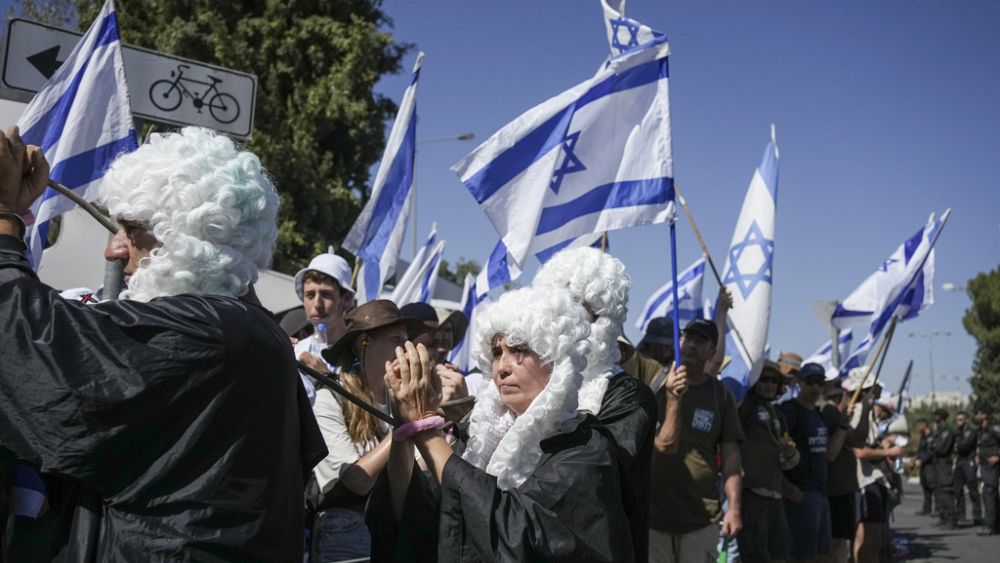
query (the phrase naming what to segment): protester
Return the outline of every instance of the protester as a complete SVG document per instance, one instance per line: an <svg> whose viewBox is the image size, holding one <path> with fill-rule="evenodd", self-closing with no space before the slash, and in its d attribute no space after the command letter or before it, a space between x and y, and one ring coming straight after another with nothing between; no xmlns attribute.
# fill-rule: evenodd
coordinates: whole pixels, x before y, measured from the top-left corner
<svg viewBox="0 0 1000 563"><path fill-rule="evenodd" d="M859 428L867 419L868 433L862 446L853 448L857 463L858 484L860 492L859 519L854 540L853 552L855 561L877 561L885 537L884 528L889 519L890 467L887 462L889 458L903 456L903 448L883 442L878 426L880 422L873 409L856 409L852 421L852 426ZM881 388L870 375L866 380L867 366L850 370L848 391L853 394L861 387L860 401L874 404L880 395Z"/></svg>
<svg viewBox="0 0 1000 563"><path fill-rule="evenodd" d="M648 558L649 502L649 473L657 415L655 398L649 387L619 368L620 351L618 342L627 313L628 291L632 283L622 263L610 254L591 247L583 247L560 251L543 266L533 281L533 286L565 289L590 315L590 351L578 402L578 409L592 412L613 437L623 469L622 492L623 502L630 526L635 561L644 563Z"/></svg>
<svg viewBox="0 0 1000 563"><path fill-rule="evenodd" d="M311 368L322 373L335 371L336 367L324 362L320 354L327 346L339 340L347 330L344 315L353 303L354 291L351 286L351 269L346 260L336 254L322 253L313 258L307 266L296 273L294 283L296 294L303 304L308 320L316 329L312 335L297 342L295 346L296 358Z"/></svg>
<svg viewBox="0 0 1000 563"><path fill-rule="evenodd" d="M782 493L785 489L782 470L791 468L799 462L799 455L794 443L785 437L787 428L783 415L772 405L783 377L776 363L767 361L758 380L750 389L739 410L745 441L740 444L741 459L744 470L742 504L743 526L738 536L739 555L744 563L779 561L787 559L790 540Z"/></svg>
<svg viewBox="0 0 1000 563"><path fill-rule="evenodd" d="M788 526L791 534L790 558L794 561L812 561L831 551L831 530L830 511L827 499L827 427L816 406L821 396L825 380L825 369L818 364L808 363L802 366L799 377L800 384L796 397L781 404L780 408L787 422L790 436L800 453L800 463L785 472L785 476L803 495L798 502L793 498L785 502Z"/></svg>
<svg viewBox="0 0 1000 563"><path fill-rule="evenodd" d="M857 496L859 489L857 463L854 448L863 447L868 436L872 403L869 396L858 405L852 406L850 402L851 397L842 386L840 379L826 382L826 403L821 410L829 438L826 455L827 463L827 497L830 509L831 543L830 562L845 563L850 560L852 543L856 536L857 522ZM862 410L857 426L852 426L852 411L858 409Z"/></svg>
<svg viewBox="0 0 1000 563"><path fill-rule="evenodd" d="M954 474L952 457L954 452L955 436L947 424L949 413L943 409L938 409L933 412L935 424L935 430L932 436L932 450L934 457L932 464L935 479L939 519L935 526L947 529L957 529L957 515L955 510Z"/></svg>
<svg viewBox="0 0 1000 563"><path fill-rule="evenodd" d="M314 501L316 513L312 529L311 556L314 563L367 557L371 550L371 536L364 522L363 510L369 491L388 460L390 443L388 425L321 384L317 392L314 412L329 453L313 470L318 488L318 498ZM376 300L363 304L346 315L346 330L341 337L322 353L325 361L339 367L340 382L348 391L384 412L388 412L387 390L384 383L385 363L395 357L395 347L402 346L409 338L409 331L419 331L419 322L402 316L393 302L386 300Z"/></svg>
<svg viewBox="0 0 1000 563"><path fill-rule="evenodd" d="M649 321L644 335L637 345L636 350L645 356L654 359L663 366L668 367L674 363L674 328L672 320L667 317L655 317Z"/></svg>
<svg viewBox="0 0 1000 563"><path fill-rule="evenodd" d="M983 507L984 516L983 525L977 533L981 535L994 535L1000 531L997 515L998 495L998 475L1000 475L1000 427L991 423L990 414L985 409L981 408L976 411L975 417L979 426L978 447L979 470L981 475Z"/></svg>
<svg viewBox="0 0 1000 563"><path fill-rule="evenodd" d="M0 377L0 445L16 459L77 482L100 496L99 525L76 519L62 556L108 561L198 560L291 561L302 558L303 478L325 451L296 372L289 340L252 295L258 269L268 265L276 236L277 194L255 155L237 149L230 140L198 127L152 137L149 143L118 159L105 176L102 200L121 226L106 256L123 263L128 299L87 306L65 300L37 280L24 255L22 215L47 184L48 167L39 147L25 147L14 128L0 138L0 310L4 368Z"/></svg>
<svg viewBox="0 0 1000 563"><path fill-rule="evenodd" d="M716 558L721 511L716 457L721 455L721 469L724 491L729 507L722 519L722 533L731 538L737 537L741 527L741 466L739 446L743 436L733 397L722 382L705 374L705 365L715 354L719 333L715 323L697 317L687 324L681 336L681 365L671 371L665 386L667 394L664 420L655 437L650 486L650 558L655 561L701 561Z"/></svg>
<svg viewBox="0 0 1000 563"><path fill-rule="evenodd" d="M974 525L978 526L982 524L982 511L978 487L977 466L975 459L975 454L979 432L970 423L968 412L961 411L956 414L955 445L954 487L956 501L955 508L957 521L965 520L965 492L967 488Z"/></svg>
<svg viewBox="0 0 1000 563"><path fill-rule="evenodd" d="M633 561L632 543L621 497L621 479L615 446L591 414L576 409L588 353L590 324L587 314L565 291L534 287L507 292L480 314L474 349L478 363L493 378L478 395L470 426L470 441L462 456L455 455L439 429L442 421L433 417L441 400L441 390L433 376L426 347L408 344L386 368L396 415L408 424L395 430L389 465L372 501L369 521L376 535L373 560L508 561ZM414 447L426 462L434 482L440 484L440 502L436 502L414 464Z"/></svg>
<svg viewBox="0 0 1000 563"><path fill-rule="evenodd" d="M934 493L934 477L932 471L933 453L931 447L931 430L927 419L921 418L915 421L915 427L918 433L920 440L915 458L915 463L919 472L919 480L923 495L923 501L922 508L915 514L920 515L932 515L934 511L933 503Z"/></svg>

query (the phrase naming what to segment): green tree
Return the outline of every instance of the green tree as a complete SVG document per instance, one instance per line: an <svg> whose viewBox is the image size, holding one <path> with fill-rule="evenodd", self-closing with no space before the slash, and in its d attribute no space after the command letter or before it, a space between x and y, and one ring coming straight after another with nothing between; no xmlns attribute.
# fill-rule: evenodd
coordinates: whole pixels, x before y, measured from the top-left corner
<svg viewBox="0 0 1000 563"><path fill-rule="evenodd" d="M392 22L381 10L381 0L234 0L222 3L212 0L132 0L116 5L123 42L255 74L258 79L254 133L246 145L258 155L277 185L281 198L279 235L273 268L290 273L304 266L310 257L343 240L369 194L369 169L380 157L384 146L385 124L397 111L393 101L372 91L377 81L386 74L398 72L401 59L410 46L396 42L387 30ZM81 26L90 25L104 0L81 0L78 4Z"/></svg>
<svg viewBox="0 0 1000 563"><path fill-rule="evenodd" d="M991 272L980 274L968 282L967 287L971 303L963 318L964 328L977 340L977 349L973 365L973 375L970 380L977 407L984 407L990 412L1000 415L1000 266Z"/></svg>
<svg viewBox="0 0 1000 563"><path fill-rule="evenodd" d="M442 277L459 285L464 285L466 274L470 274L474 276L478 275L481 270L480 265L475 261L460 257L452 269L447 260L442 259L440 264L439 275Z"/></svg>
<svg viewBox="0 0 1000 563"><path fill-rule="evenodd" d="M6 14L7 18L20 17L60 27L72 27L76 14L72 2L68 0L17 0L8 7Z"/></svg>

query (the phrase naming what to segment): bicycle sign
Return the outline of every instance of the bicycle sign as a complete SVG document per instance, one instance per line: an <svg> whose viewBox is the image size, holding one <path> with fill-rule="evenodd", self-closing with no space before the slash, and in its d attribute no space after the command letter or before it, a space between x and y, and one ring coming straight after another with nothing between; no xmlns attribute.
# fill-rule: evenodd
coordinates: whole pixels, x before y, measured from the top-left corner
<svg viewBox="0 0 1000 563"><path fill-rule="evenodd" d="M176 71L171 71L172 80L162 79L153 83L149 91L149 97L151 101L157 108L168 112L176 110L182 103L185 96L191 99L193 105L200 114L203 107L207 106L212 117L221 123L226 124L232 123L239 117L240 109L238 102L232 95L218 91L218 86L223 80L213 76L208 77L210 82L201 81L190 78L185 78L183 74L185 70L190 69L189 65L179 64ZM200 95L189 89L187 85L196 85L209 86Z"/></svg>
<svg viewBox="0 0 1000 563"><path fill-rule="evenodd" d="M257 80L254 75L137 47L123 45L123 57L132 113L141 119L180 126L196 125L218 130L235 137L249 138L253 129ZM27 102L61 64L79 40L79 33L19 18L9 19L0 75L0 98Z"/></svg>

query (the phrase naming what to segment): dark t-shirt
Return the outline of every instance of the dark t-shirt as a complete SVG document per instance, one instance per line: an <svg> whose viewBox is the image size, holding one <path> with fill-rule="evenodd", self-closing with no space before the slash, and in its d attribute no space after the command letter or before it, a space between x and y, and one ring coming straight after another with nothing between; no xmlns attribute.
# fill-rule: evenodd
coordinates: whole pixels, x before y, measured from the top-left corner
<svg viewBox="0 0 1000 563"><path fill-rule="evenodd" d="M689 387L680 402L680 439L677 452L665 455L654 450L652 458L650 489L650 528L677 533L685 533L708 525L717 520L721 513L718 487L719 475L717 457L719 444L725 442L738 443L744 439L733 397L719 380L710 379L701 384Z"/></svg>
<svg viewBox="0 0 1000 563"><path fill-rule="evenodd" d="M793 484L804 490L810 490L827 495L827 463L826 459L827 441L827 427L817 408L807 408L794 398L779 405L787 421L790 436L794 441L800 454L800 463L784 473Z"/></svg>
<svg viewBox="0 0 1000 563"><path fill-rule="evenodd" d="M780 440L787 427L782 414L770 403L761 399L750 391L739 409L745 440L740 447L741 457L744 473L742 485L744 489L763 489L780 494L782 487L782 481L780 457Z"/></svg>
<svg viewBox="0 0 1000 563"><path fill-rule="evenodd" d="M827 480L827 495L832 496L851 494L859 489L857 474L857 460L851 447L845 443L834 460L827 464L828 475ZM837 407L832 404L826 404L822 410L822 415L827 428L827 433L831 438L841 425L843 416Z"/></svg>

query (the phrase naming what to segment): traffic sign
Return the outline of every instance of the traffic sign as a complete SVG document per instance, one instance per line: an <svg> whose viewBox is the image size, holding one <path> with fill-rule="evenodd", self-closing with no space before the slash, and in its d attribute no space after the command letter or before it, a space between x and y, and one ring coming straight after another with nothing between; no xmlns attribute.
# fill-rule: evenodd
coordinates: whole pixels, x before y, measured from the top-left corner
<svg viewBox="0 0 1000 563"><path fill-rule="evenodd" d="M218 130L237 137L250 137L253 125L257 80L254 75L137 47L123 46L123 57L132 113L144 119L178 125L197 125ZM59 67L75 46L82 34L15 17L9 21L3 55L3 67L0 76L0 97L21 101L29 101Z"/></svg>

